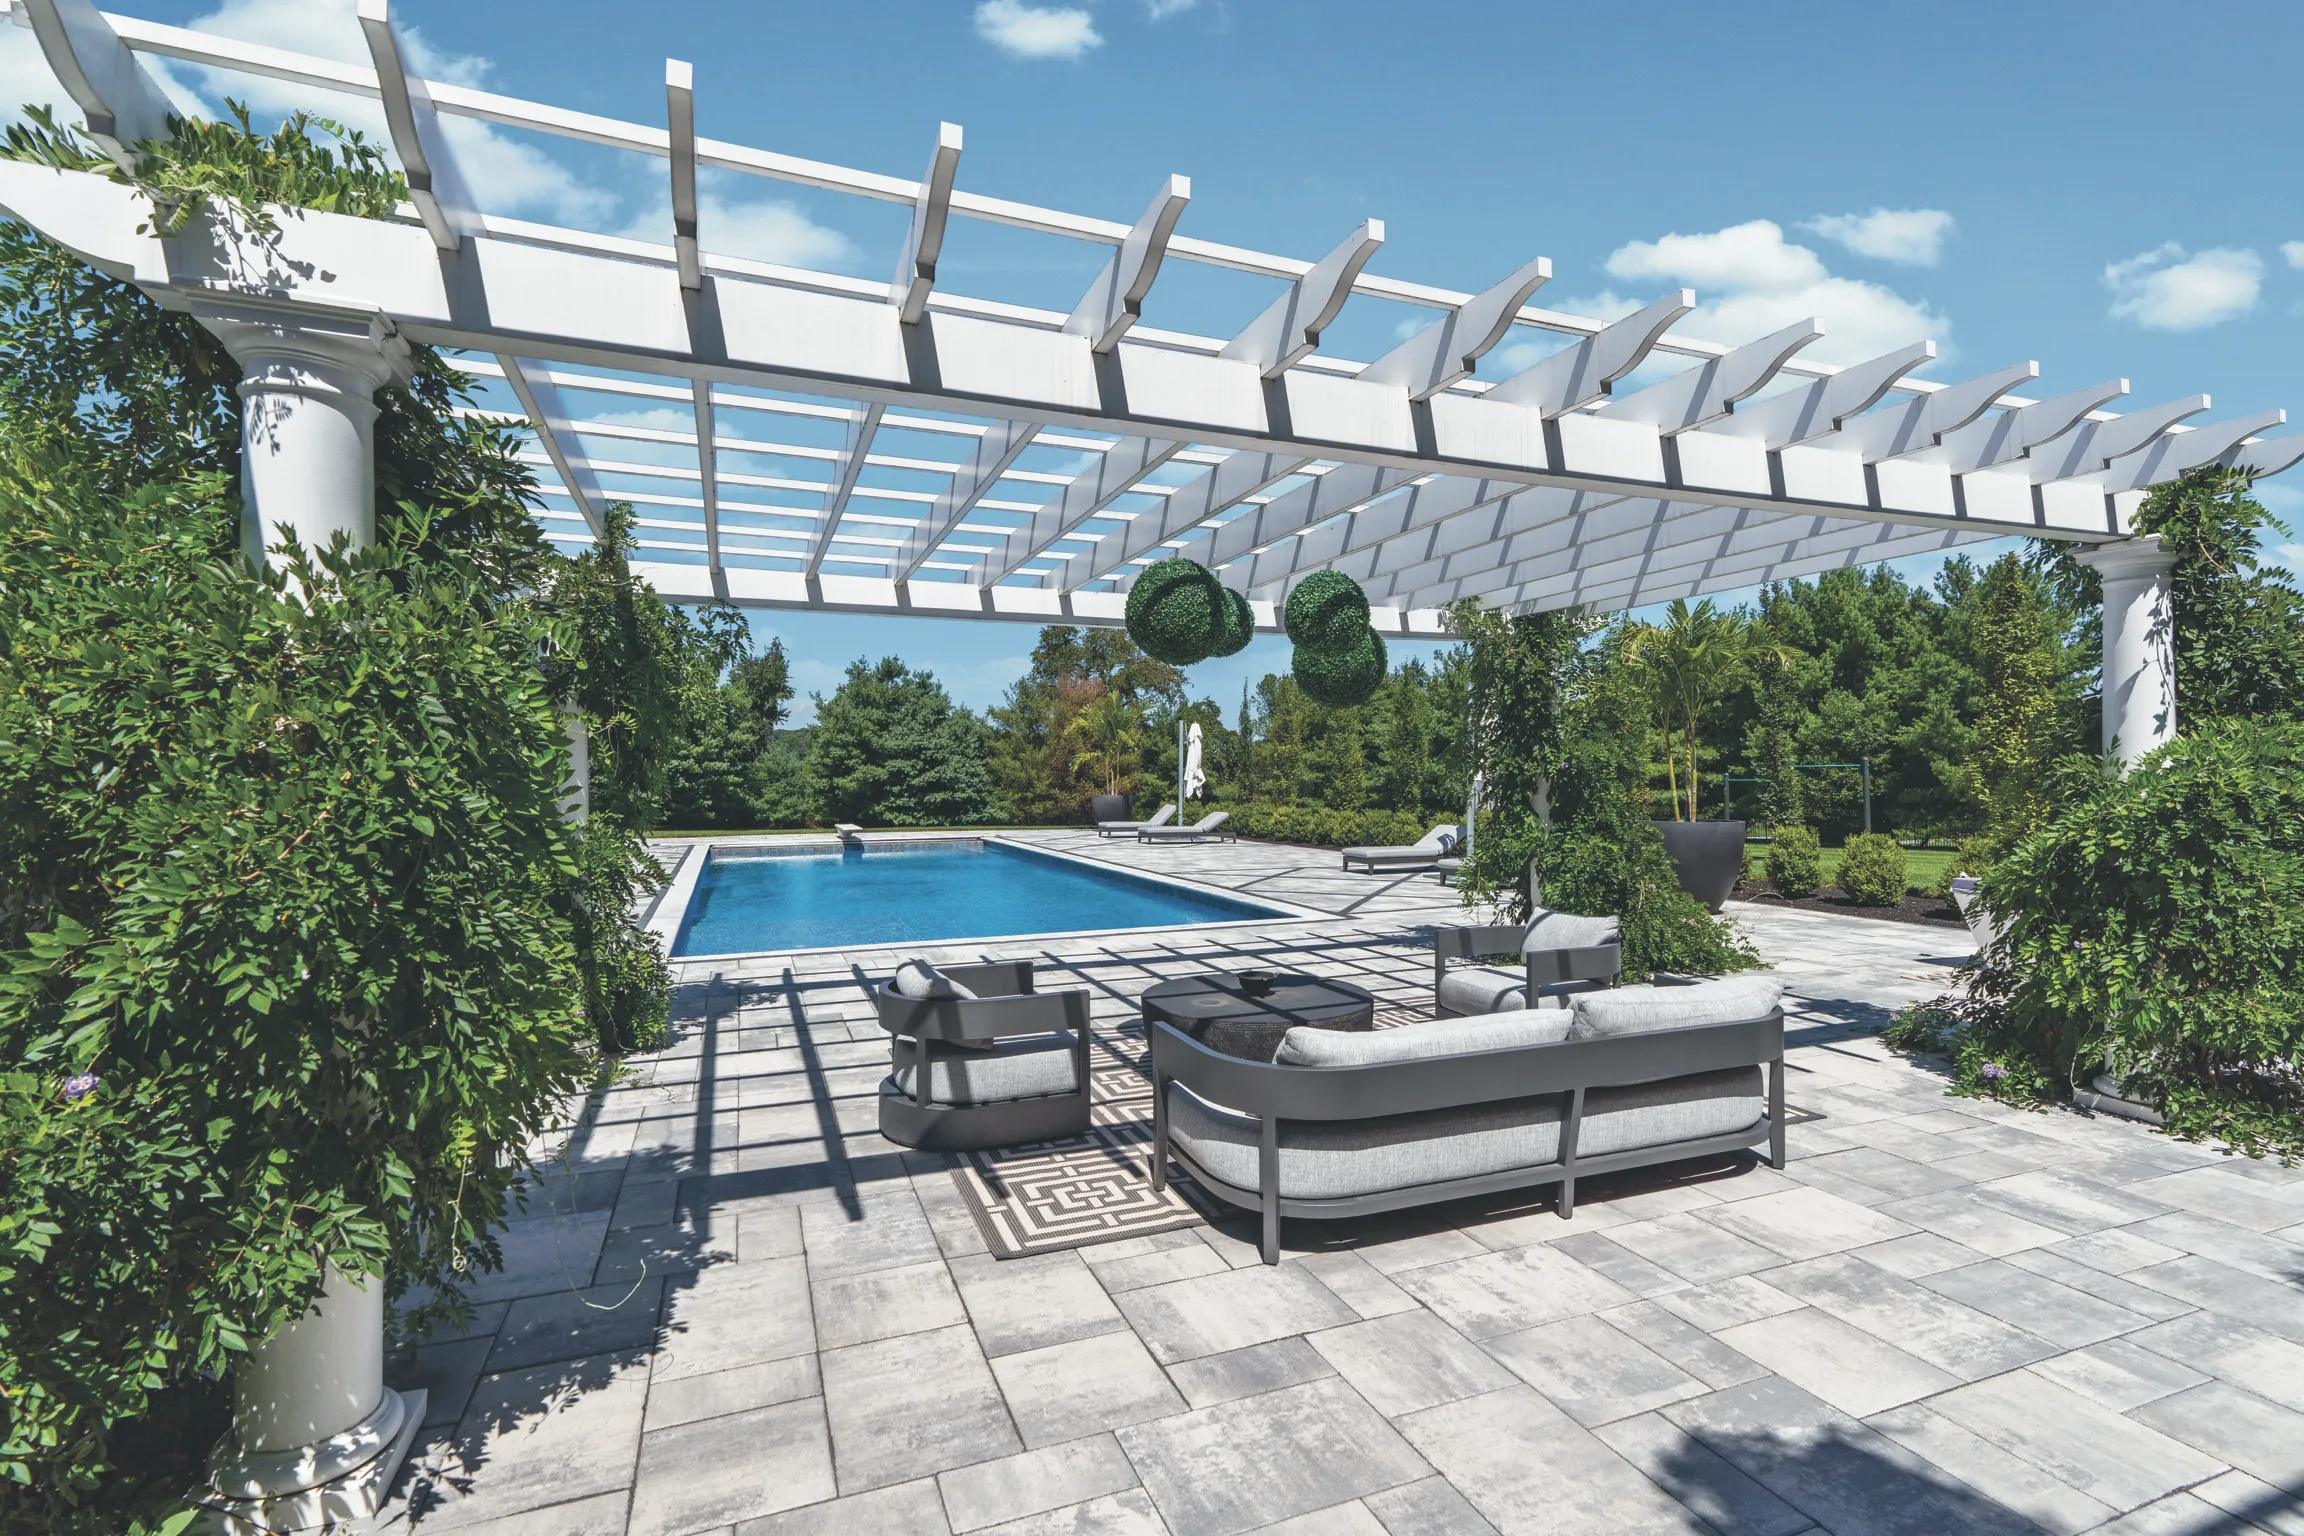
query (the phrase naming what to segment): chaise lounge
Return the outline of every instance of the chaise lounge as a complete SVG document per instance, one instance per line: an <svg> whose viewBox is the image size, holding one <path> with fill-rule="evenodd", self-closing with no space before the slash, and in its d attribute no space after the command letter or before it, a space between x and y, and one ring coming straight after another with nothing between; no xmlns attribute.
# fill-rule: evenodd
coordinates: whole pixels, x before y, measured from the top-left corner
<svg viewBox="0 0 2304 1536"><path fill-rule="evenodd" d="M1451 854L1461 840L1463 827L1453 824L1441 824L1433 828L1413 845L1354 846L1342 849L1342 868L1349 871L1358 863L1372 873L1382 870L1422 871L1436 867L1439 861Z"/></svg>
<svg viewBox="0 0 2304 1536"><path fill-rule="evenodd" d="M1617 989L1575 996L1567 1007L1431 1020L1365 1034L1294 1027L1269 1065L1215 1052L1162 1020L1147 1027L1156 1104L1151 1182L1162 1188L1172 1161L1213 1196L1261 1215L1260 1256L1276 1265L1282 1218L1338 1219L1546 1184L1558 1184L1558 1214L1571 1219L1580 1177L1766 1145L1770 1166L1782 1168L1785 1156L1780 985L1771 977L1741 977L1676 987Z"/></svg>
<svg viewBox="0 0 2304 1536"><path fill-rule="evenodd" d="M1173 803L1163 804L1150 819L1141 821L1127 820L1098 821L1097 828L1100 836L1106 838L1128 835L1148 829L1162 827L1168 824L1176 814L1178 807Z"/></svg>
<svg viewBox="0 0 2304 1536"><path fill-rule="evenodd" d="M1212 812L1197 822L1187 826L1155 826L1138 829L1138 842L1183 843L1214 841L1237 842L1237 835L1225 829L1229 812Z"/></svg>

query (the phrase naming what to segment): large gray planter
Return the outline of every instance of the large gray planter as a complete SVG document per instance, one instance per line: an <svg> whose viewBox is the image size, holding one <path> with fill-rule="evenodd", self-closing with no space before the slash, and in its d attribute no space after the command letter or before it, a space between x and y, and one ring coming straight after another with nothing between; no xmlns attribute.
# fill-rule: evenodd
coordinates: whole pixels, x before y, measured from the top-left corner
<svg viewBox="0 0 2304 1536"><path fill-rule="evenodd" d="M1095 795L1090 798L1091 823L1129 820L1131 816L1131 806L1128 798L1120 795Z"/></svg>
<svg viewBox="0 0 2304 1536"><path fill-rule="evenodd" d="M1733 891L1743 872L1746 840L1746 823L1742 821L1705 820L1692 822L1653 821L1674 864L1683 889L1717 914Z"/></svg>

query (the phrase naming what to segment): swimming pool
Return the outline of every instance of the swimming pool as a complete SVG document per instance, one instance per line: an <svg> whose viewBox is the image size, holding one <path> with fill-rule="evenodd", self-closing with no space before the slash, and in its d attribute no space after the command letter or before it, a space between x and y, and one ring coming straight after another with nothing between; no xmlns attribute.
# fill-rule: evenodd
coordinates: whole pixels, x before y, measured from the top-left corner
<svg viewBox="0 0 2304 1536"><path fill-rule="evenodd" d="M1106 869L1010 844L955 839L840 850L712 850L670 950L676 957L1192 924L1289 915L1285 910Z"/></svg>

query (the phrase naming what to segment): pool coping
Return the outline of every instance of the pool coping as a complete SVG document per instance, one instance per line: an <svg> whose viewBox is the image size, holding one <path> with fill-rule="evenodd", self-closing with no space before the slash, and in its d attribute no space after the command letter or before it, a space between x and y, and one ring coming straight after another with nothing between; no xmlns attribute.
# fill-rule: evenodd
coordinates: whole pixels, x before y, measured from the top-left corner
<svg viewBox="0 0 2304 1536"><path fill-rule="evenodd" d="M1277 921L1337 920L1337 914L1267 897L1247 897L1224 887L1119 866L1063 850L1047 848L1000 834L906 830L883 836L864 834L860 840L867 848L874 842L970 841L1002 845L1033 856L1071 863L1106 877L1171 888L1183 894L1270 909L1264 913L1203 923L1164 923L1128 927L908 940L904 939L796 948L680 955L671 954L702 873L715 849L763 845L820 847L830 852L846 846L839 836L807 837L699 838L687 844L680 863L647 920L647 929L661 938L669 962L676 965L884 949L931 948L971 944L1007 944L1167 932L1225 930Z"/></svg>

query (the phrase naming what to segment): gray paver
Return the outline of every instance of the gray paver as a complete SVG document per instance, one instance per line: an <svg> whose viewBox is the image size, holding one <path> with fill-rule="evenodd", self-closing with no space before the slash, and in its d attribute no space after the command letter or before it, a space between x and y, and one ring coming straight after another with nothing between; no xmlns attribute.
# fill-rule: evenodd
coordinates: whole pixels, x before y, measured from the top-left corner
<svg viewBox="0 0 2304 1536"><path fill-rule="evenodd" d="M1427 1476L1430 1469L1393 1427L1340 1381L1330 1379L1225 1403L1117 1432L1173 1536L1229 1536Z"/></svg>
<svg viewBox="0 0 2304 1536"><path fill-rule="evenodd" d="M433 1392L434 1429L407 1477L426 1529L485 1536L948 1531L947 1506L1010 1536L1167 1532L1155 1491L1182 1529L1645 1530L1904 1532L2066 1530L2117 1507L2104 1531L2304 1531L2287 1459L2304 1429L2304 1174L2180 1144L2136 1126L1945 1099L1941 1080L1866 1035L1885 1010L1942 988L1957 932L1730 905L1789 986L1791 1100L1824 1116L1792 1126L1786 1172L1713 1163L1593 1180L1567 1222L1542 1193L1289 1230L1287 1263L1266 1270L1245 1219L1016 1262L996 1260L941 1156L904 1152L877 1138L875 1092L886 1054L865 987L902 949L682 964L671 1045L631 1066L545 1178L467 1328L426 1341L411 1369ZM1343 876L1330 852L1263 846L1145 850L1051 829L1026 840L1355 914L1072 940L925 945L941 959L1033 955L1043 987L1088 986L1100 1029L1120 1027L1151 979L1276 960L1355 979L1388 1000L1418 1002L1430 986L1423 924L1465 920L1453 894L1428 880ZM1230 1479L1251 1502L1225 1506L1210 1485Z"/></svg>

